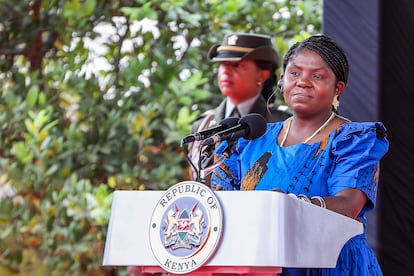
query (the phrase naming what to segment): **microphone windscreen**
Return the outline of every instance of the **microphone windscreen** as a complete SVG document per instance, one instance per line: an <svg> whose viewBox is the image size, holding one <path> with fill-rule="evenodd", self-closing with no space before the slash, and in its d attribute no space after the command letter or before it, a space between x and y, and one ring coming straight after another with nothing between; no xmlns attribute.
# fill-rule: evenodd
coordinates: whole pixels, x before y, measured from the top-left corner
<svg viewBox="0 0 414 276"><path fill-rule="evenodd" d="M266 121L262 115L254 113L251 113L241 118L239 122L240 125L246 125L248 130L244 136L244 138L248 140L252 140L256 139L260 137L265 133L266 129Z"/></svg>

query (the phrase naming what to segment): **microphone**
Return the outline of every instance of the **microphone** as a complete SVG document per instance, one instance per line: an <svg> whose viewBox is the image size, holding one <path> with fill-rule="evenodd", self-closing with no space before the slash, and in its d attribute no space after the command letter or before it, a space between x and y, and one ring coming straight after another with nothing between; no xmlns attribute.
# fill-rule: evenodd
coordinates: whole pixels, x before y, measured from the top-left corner
<svg viewBox="0 0 414 276"><path fill-rule="evenodd" d="M221 121L219 125L204 130L187 136L182 139L183 144L192 142L196 141L200 141L215 134L216 133L232 127L236 126L239 121L240 118L236 117L228 117Z"/></svg>
<svg viewBox="0 0 414 276"><path fill-rule="evenodd" d="M226 140L230 142L238 139L242 137L249 140L253 140L260 137L265 133L266 127L266 122L264 118L259 114L253 113L245 116L241 118L236 126L227 129L217 133L206 139L202 141L201 145L204 146L214 144Z"/></svg>

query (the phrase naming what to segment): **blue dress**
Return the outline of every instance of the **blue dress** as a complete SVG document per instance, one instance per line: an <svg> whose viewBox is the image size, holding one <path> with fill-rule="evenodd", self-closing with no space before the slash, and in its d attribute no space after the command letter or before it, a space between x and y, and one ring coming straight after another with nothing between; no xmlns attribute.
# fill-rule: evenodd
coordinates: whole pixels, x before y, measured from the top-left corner
<svg viewBox="0 0 414 276"><path fill-rule="evenodd" d="M323 197L332 196L345 189L356 188L364 192L368 199L367 204L357 217L364 224L364 233L354 237L345 244L339 255L336 268L320 268L316 269L292 268L284 268L280 275L383 275L376 257L366 240L366 219L365 214L375 206L379 173L379 162L388 150L385 126L379 122L354 123L354 122L343 123L339 129L332 131L328 137L323 141L312 144L306 144L302 143L284 147L280 147L277 142L277 138L283 126L282 122L267 124L266 134L259 138L251 141L240 139L234 147L234 151L212 175L211 184L213 188L227 190L280 190L285 193L304 194L310 197L318 195ZM230 148L224 141L216 151L217 159Z"/></svg>

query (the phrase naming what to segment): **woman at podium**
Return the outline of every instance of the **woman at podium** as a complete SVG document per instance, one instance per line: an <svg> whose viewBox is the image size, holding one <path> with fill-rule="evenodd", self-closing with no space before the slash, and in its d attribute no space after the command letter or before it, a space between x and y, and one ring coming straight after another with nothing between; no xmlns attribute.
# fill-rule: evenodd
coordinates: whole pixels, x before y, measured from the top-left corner
<svg viewBox="0 0 414 276"><path fill-rule="evenodd" d="M366 226L366 213L374 208L378 185L380 159L386 154L389 145L386 136L386 130L382 122L352 122L337 113L339 98L344 91L348 80L349 66L346 54L336 42L324 35L315 35L295 44L289 49L284 57L279 87L283 91L284 99L292 111L292 116L283 122L269 123L263 136L254 140L239 139L233 152L213 173L211 182L213 189L224 190L277 190L291 195L297 198L355 219L361 221ZM363 234L354 237L347 242L341 251L335 268L284 268L281 275L383 275L373 250L368 246L365 230ZM216 151L216 157L220 159L222 151L227 150L227 143L223 142Z"/></svg>

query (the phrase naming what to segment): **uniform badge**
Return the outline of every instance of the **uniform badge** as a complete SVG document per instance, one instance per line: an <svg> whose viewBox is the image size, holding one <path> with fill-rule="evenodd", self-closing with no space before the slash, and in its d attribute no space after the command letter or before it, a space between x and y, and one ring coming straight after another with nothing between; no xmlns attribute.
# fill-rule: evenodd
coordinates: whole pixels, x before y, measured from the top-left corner
<svg viewBox="0 0 414 276"><path fill-rule="evenodd" d="M204 264L211 256L214 252L220 240L222 231L222 211L221 206L213 191L204 184L192 181L185 181L174 185L167 190L156 205L151 218L150 231L150 242L152 251L160 266L168 272L176 274L183 274L192 272Z"/></svg>
<svg viewBox="0 0 414 276"><path fill-rule="evenodd" d="M232 36L228 37L228 45L236 45L238 38L238 36L236 35L230 35Z"/></svg>

